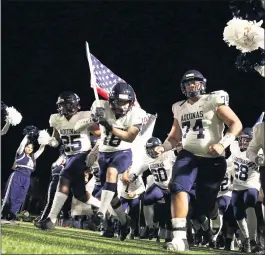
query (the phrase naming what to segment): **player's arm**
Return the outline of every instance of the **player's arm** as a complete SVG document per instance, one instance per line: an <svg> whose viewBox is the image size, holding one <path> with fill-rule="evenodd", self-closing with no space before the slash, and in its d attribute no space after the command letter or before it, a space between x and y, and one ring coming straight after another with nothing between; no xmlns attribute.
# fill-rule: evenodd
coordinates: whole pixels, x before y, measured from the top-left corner
<svg viewBox="0 0 265 255"><path fill-rule="evenodd" d="M60 135L57 129L53 128L53 132L49 142L48 144L52 147L58 147L60 139Z"/></svg>
<svg viewBox="0 0 265 255"><path fill-rule="evenodd" d="M89 130L93 135L100 136L101 134L101 132L98 124L97 123L93 123L89 129Z"/></svg>
<svg viewBox="0 0 265 255"><path fill-rule="evenodd" d="M118 137L122 140L126 142L132 143L135 139L137 135L138 135L141 128L141 124L137 125L135 125L130 127L126 130L123 130L113 127L112 128L110 131L112 134Z"/></svg>
<svg viewBox="0 0 265 255"><path fill-rule="evenodd" d="M162 145L160 151L157 151L161 153L168 151L169 151L176 147L181 141L182 134L180 126L177 119L174 118L173 124L170 132L167 138ZM159 145L158 147L160 147Z"/></svg>
<svg viewBox="0 0 265 255"><path fill-rule="evenodd" d="M100 139L98 139L95 145L88 155L86 161L86 166L89 168L97 161L98 157L99 149Z"/></svg>
<svg viewBox="0 0 265 255"><path fill-rule="evenodd" d="M236 136L241 132L242 128L242 124L238 117L228 105L220 105L217 109L217 114L219 118L220 119L229 127L228 131L219 143L220 144L225 148L226 148L234 141Z"/></svg>
<svg viewBox="0 0 265 255"><path fill-rule="evenodd" d="M250 159L250 161L254 162L259 165L265 164L264 163L264 157L261 156L263 155L258 155L259 150L262 148L262 141L264 141L264 124L262 123L260 124L259 124L253 128L253 138L250 142L246 152L246 156Z"/></svg>
<svg viewBox="0 0 265 255"><path fill-rule="evenodd" d="M1 131L1 136L6 134L8 131L10 126L10 122L6 121L6 123Z"/></svg>

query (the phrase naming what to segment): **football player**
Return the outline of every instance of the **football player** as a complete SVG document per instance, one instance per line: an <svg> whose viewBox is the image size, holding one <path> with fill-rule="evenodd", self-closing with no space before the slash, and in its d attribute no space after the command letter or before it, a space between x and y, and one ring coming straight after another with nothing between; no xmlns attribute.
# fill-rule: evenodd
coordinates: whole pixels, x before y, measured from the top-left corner
<svg viewBox="0 0 265 255"><path fill-rule="evenodd" d="M90 204L98 207L101 202L86 192L84 180L84 172L86 169L86 160L88 153L91 149L90 136L90 132L98 132L98 126L90 120L89 130L88 128L76 131L75 128L77 122L85 118L91 118L91 114L90 111L80 111L80 99L75 93L69 92L63 92L59 97L57 101L57 109L59 113L50 115L50 125L53 129L53 134L49 144L56 148L61 140L63 144L65 153L68 157L67 161L63 169L60 173L59 183L56 191L51 209L47 219L41 222L43 229L49 229L53 228L57 218L57 216L68 197L69 187L71 187L74 197L84 203Z"/></svg>
<svg viewBox="0 0 265 255"><path fill-rule="evenodd" d="M171 198L171 209L174 240L163 247L172 250L184 251L188 249L188 244L186 234L186 219L189 205L188 200L188 192L196 181L196 200L197 206L195 206L196 214L198 219L204 215L210 218L215 217L217 213L217 208L215 208L215 203L220 186L226 171L226 161L224 155L225 149L231 144L242 129L242 124L236 115L227 104L229 98L215 94L205 94L206 86L206 79L199 71L193 70L189 70L184 75L181 81L181 90L187 99L174 104L172 108L174 119L173 125L168 137L162 146L156 146L156 152L160 154L173 149L182 140L183 149L179 153L178 157L173 168L171 190L172 194ZM223 137L224 123L229 127L227 133Z"/></svg>
<svg viewBox="0 0 265 255"><path fill-rule="evenodd" d="M61 171L64 167L64 165L67 159L66 155L64 153L64 149L62 145L59 151L60 153L60 155L56 161L52 164L51 169L51 178L48 190L47 201L43 211L41 215L34 221L34 225L39 228L41 228L41 221L42 221L47 218L51 208L56 191L59 180L59 176Z"/></svg>
<svg viewBox="0 0 265 255"><path fill-rule="evenodd" d="M130 235L130 239L134 239L135 234L135 230L137 226L137 223L139 219L140 201L139 196L145 191L145 187L141 176L135 177L134 175L133 180L128 186L127 182L123 182L123 176L132 174L129 168L128 170L123 173L120 177L120 182L121 186L119 194L120 195L120 199L124 213L129 207L129 213L128 213L131 219ZM128 179L132 179L129 176Z"/></svg>
<svg viewBox="0 0 265 255"><path fill-rule="evenodd" d="M163 199L166 202L162 205L166 207L169 206L170 196L170 192L168 188L168 185L171 178L173 164L174 164L176 157L172 150L167 152L160 157L158 155L153 149L163 144L157 137L152 137L148 139L145 146L147 155L151 158L149 162L148 167L152 174L154 178L154 182L146 191L143 198L144 212L146 223L149 228L149 239L151 240L154 236L157 228L154 223L154 206L158 201ZM167 218L170 220L170 213ZM167 207L163 209L167 212ZM141 174L140 172L135 175Z"/></svg>
<svg viewBox="0 0 265 255"><path fill-rule="evenodd" d="M250 161L246 156L246 151L250 141L253 137L253 132L252 128L245 128L238 137L238 143L239 147L235 148L231 151L231 156L234 163L234 174L232 198L232 204L235 218L242 233L245 239L243 243L242 252L251 252L251 249L256 251L260 247L258 247L256 242L257 236L257 220L255 210L255 206L258 200L258 196L261 185L260 184L260 180L259 166L255 163Z"/></svg>
<svg viewBox="0 0 265 255"><path fill-rule="evenodd" d="M110 92L108 101L106 100L100 100L100 104L98 107L96 102L93 103L91 110L94 120L102 126L104 131L101 135L101 141L99 147L99 157L98 161L100 169L100 177L103 188L101 195L101 204L97 215L99 219L103 219L110 205L110 204L117 214L121 223L120 236L120 240L124 241L129 232L130 222L130 217L123 212L120 200L117 196L117 184L118 174L121 174L127 170L132 165L132 150L131 152L132 143L135 139L141 129L143 116L146 114L141 108L134 107L135 99L135 93L133 89L129 84L123 83L117 83Z"/></svg>

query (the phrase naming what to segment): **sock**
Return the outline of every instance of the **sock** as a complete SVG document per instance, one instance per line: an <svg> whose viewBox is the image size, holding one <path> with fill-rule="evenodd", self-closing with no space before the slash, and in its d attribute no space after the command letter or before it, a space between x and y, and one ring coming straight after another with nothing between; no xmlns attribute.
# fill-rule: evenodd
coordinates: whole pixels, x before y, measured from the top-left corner
<svg viewBox="0 0 265 255"><path fill-rule="evenodd" d="M130 234L133 235L134 235L135 231L135 228L130 228Z"/></svg>
<svg viewBox="0 0 265 255"><path fill-rule="evenodd" d="M213 241L216 241L219 234L222 228L223 224L223 215L221 214L220 213L214 221L213 219L213 222L214 228L218 223L219 227L217 232L213 237Z"/></svg>
<svg viewBox="0 0 265 255"><path fill-rule="evenodd" d="M51 210L48 216L55 225L57 218L57 217L61 210L64 204L68 197L67 195L61 192L57 191L55 194Z"/></svg>
<svg viewBox="0 0 265 255"><path fill-rule="evenodd" d="M101 196L101 203L99 208L99 212L103 213L103 215L105 215L115 194L115 193L117 190L117 183L110 183L106 182L103 187L102 193Z"/></svg>
<svg viewBox="0 0 265 255"><path fill-rule="evenodd" d="M121 225L125 225L127 220L126 218L126 214L124 212L122 208L122 207L120 200L116 206L113 206L113 208L117 215L121 224ZM116 198L119 200L117 196Z"/></svg>
<svg viewBox="0 0 265 255"><path fill-rule="evenodd" d="M100 207L101 201L100 201L94 197L92 196L90 196L90 198L86 203L86 204L94 206L98 208Z"/></svg>
<svg viewBox="0 0 265 255"><path fill-rule="evenodd" d="M172 231L170 230L166 230L166 234L165 238L168 239L172 238Z"/></svg>
<svg viewBox="0 0 265 255"><path fill-rule="evenodd" d="M191 222L193 226L196 231L196 232L201 228L201 224L196 220L194 219L192 220L191 221Z"/></svg>
<svg viewBox="0 0 265 255"><path fill-rule="evenodd" d="M154 205L144 205L143 210L146 223L146 225L150 228L154 228L154 220L153 222L154 216Z"/></svg>
<svg viewBox="0 0 265 255"><path fill-rule="evenodd" d="M166 238L166 230L163 228L159 228L159 238L164 239Z"/></svg>
<svg viewBox="0 0 265 255"><path fill-rule="evenodd" d="M173 235L174 239L176 238L177 239L187 239L186 234L187 236L186 231L186 218L172 218Z"/></svg>
<svg viewBox="0 0 265 255"><path fill-rule="evenodd" d="M209 228L209 222L208 218L205 218L205 220L201 225L202 229L205 231L207 231Z"/></svg>
<svg viewBox="0 0 265 255"><path fill-rule="evenodd" d="M249 236L250 240L255 240L256 242L257 238L257 220L255 210L253 207L250 207L246 209L247 219L247 224L249 232Z"/></svg>
<svg viewBox="0 0 265 255"><path fill-rule="evenodd" d="M249 235L248 226L245 218L244 218L241 220L237 221L238 224L242 234L244 237L245 238L249 238Z"/></svg>

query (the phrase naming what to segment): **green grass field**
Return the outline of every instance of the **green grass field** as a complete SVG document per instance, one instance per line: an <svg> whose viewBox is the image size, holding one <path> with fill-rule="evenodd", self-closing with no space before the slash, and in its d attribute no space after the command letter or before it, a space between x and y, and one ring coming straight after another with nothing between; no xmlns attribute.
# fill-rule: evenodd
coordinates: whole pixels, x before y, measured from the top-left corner
<svg viewBox="0 0 265 255"><path fill-rule="evenodd" d="M157 243L153 241L141 240L127 240L122 242L117 239L101 238L98 232L68 228L56 227L56 229L51 231L42 231L34 227L32 223L19 222L19 225L3 225L1 229L2 245L2 254L176 254L176 252L169 252L161 248L163 243ZM204 249L192 249L191 251L183 253L184 254L240 254L239 252L211 251Z"/></svg>

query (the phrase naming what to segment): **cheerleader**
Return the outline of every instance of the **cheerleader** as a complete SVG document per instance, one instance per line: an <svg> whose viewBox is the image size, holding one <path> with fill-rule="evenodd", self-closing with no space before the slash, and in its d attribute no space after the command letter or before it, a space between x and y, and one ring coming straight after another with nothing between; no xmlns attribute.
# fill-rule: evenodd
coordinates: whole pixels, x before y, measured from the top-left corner
<svg viewBox="0 0 265 255"><path fill-rule="evenodd" d="M37 158L42 154L47 143L43 141L48 139L45 138L49 137L48 133L44 130L39 132L36 127L30 126L30 132L25 132L27 133L20 144L19 148L17 150L14 164L12 168L14 171L10 176L7 183L5 195L1 211L1 214L4 208L8 213L7 220L16 220L16 215L19 211L26 197L30 184L30 178L33 171L35 171ZM40 145L39 149L35 153L33 152L34 148L33 141L33 133L36 137L36 133L39 136L38 141Z"/></svg>

